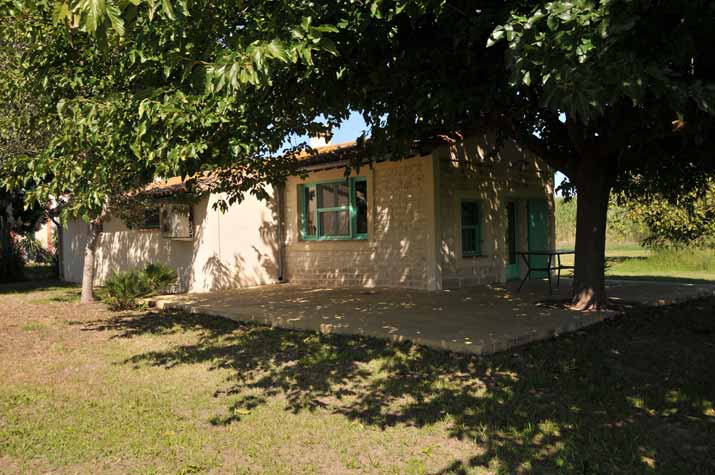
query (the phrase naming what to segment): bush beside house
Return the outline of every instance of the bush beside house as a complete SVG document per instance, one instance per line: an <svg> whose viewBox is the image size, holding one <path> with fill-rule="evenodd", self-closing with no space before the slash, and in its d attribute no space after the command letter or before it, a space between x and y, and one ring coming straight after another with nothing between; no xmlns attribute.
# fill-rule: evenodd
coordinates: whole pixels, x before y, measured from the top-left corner
<svg viewBox="0 0 715 475"><path fill-rule="evenodd" d="M127 271L115 271L112 276L107 279L102 297L103 301L113 310L125 310L138 308L138 300L159 293L176 282L178 272L162 264L148 264L143 270L135 269Z"/></svg>

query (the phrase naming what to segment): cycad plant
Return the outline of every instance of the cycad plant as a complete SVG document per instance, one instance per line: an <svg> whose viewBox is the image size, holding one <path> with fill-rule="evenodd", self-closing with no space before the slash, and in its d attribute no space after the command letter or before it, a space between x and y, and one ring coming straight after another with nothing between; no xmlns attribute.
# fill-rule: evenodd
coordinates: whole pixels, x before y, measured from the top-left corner
<svg viewBox="0 0 715 475"><path fill-rule="evenodd" d="M177 274L175 270L162 264L149 264L142 270L116 271L105 282L104 302L114 310L124 310L137 308L139 299L155 294L176 282Z"/></svg>
<svg viewBox="0 0 715 475"><path fill-rule="evenodd" d="M177 279L177 273L175 269L159 263L149 263L142 272L152 293L160 292L175 283Z"/></svg>

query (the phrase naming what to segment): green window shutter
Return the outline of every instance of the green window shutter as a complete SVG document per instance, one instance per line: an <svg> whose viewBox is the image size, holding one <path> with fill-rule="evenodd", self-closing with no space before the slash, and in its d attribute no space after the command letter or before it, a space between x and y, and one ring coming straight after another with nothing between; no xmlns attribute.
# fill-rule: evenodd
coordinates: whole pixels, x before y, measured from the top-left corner
<svg viewBox="0 0 715 475"><path fill-rule="evenodd" d="M481 205L478 201L476 204L476 211L477 221L474 228L476 247L475 251L476 255L482 255L482 236L481 232L482 214Z"/></svg>
<svg viewBox="0 0 715 475"><path fill-rule="evenodd" d="M349 181L350 205L350 215L349 220L350 222L351 236L355 236L356 224L357 224L356 219L356 214L355 191L355 179L351 177Z"/></svg>
<svg viewBox="0 0 715 475"><path fill-rule="evenodd" d="M480 203L477 201L462 201L460 208L461 216L461 231L462 255L466 257L482 255L481 248L481 226L482 216Z"/></svg>
<svg viewBox="0 0 715 475"><path fill-rule="evenodd" d="M301 239L306 239L306 220L305 197L305 186L301 184L297 186L298 204L298 218L299 234Z"/></svg>
<svg viewBox="0 0 715 475"><path fill-rule="evenodd" d="M298 197L298 217L299 235L302 240L311 240L317 238L314 226L315 222L315 216L310 215L309 203L307 195L315 188L310 185L298 185L297 191Z"/></svg>

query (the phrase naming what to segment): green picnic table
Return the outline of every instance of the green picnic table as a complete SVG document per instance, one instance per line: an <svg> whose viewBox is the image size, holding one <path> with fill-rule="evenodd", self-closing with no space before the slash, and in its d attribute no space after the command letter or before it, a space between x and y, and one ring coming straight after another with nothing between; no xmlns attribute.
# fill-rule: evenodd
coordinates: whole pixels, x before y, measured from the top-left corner
<svg viewBox="0 0 715 475"><path fill-rule="evenodd" d="M560 275L562 270L573 269L575 266L563 265L561 261L561 256L575 254L575 250L548 250L538 251L530 250L528 251L519 251L517 252L522 258L527 267L527 271L518 288L519 293L526 281L531 277L532 273L539 272L546 272L548 277L549 287L549 293L553 293L552 284L552 272L556 271L557 279L556 287L558 288L560 284ZM531 256L541 256L546 257L546 267L532 264Z"/></svg>

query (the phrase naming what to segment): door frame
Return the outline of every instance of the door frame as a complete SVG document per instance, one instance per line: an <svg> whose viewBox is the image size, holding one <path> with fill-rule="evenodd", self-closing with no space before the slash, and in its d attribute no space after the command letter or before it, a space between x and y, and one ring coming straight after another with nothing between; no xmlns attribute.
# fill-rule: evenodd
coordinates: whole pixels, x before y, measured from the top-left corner
<svg viewBox="0 0 715 475"><path fill-rule="evenodd" d="M510 201L516 203L517 221L517 244L516 248L517 252L529 250L529 202L531 200L541 200L545 201L547 205L546 230L545 228L547 244L551 242L551 226L549 211L551 207L548 195L539 193L528 192L524 193L514 192L507 192L502 194L501 202L504 212L502 213L503 219L508 220L508 213L506 205ZM506 234L504 231L503 235L505 252L503 260L504 278L505 282L510 279L507 269L508 265L508 249L506 241ZM518 258L516 265L519 270L518 275L520 279L525 269L524 263ZM525 235L521 231L521 226L524 226ZM505 222L505 229L509 225ZM522 239L525 239L522 246Z"/></svg>
<svg viewBox="0 0 715 475"><path fill-rule="evenodd" d="M506 231L509 232L509 203L514 203L514 230L515 252L516 252L514 264L509 263L509 247L507 237L505 234L505 280L517 280L521 278L521 264L519 258L518 252L521 246L520 242L521 234L519 230L521 224L520 219L522 214L519 210L520 204L524 199L508 197L503 200L506 213Z"/></svg>
<svg viewBox="0 0 715 475"><path fill-rule="evenodd" d="M527 212L527 246L529 251L546 251L550 246L549 230L550 231L549 213L550 205L547 197L539 197L537 198L529 198L526 200ZM531 224L532 214L532 202L537 202L541 202L545 205L544 212L544 222L543 237L545 241L545 245L532 248L532 228ZM548 257L544 256L529 256L530 264L535 267L546 267L548 263ZM539 272L533 271L532 275L543 278L549 275L547 271ZM534 263L534 260L539 261Z"/></svg>

